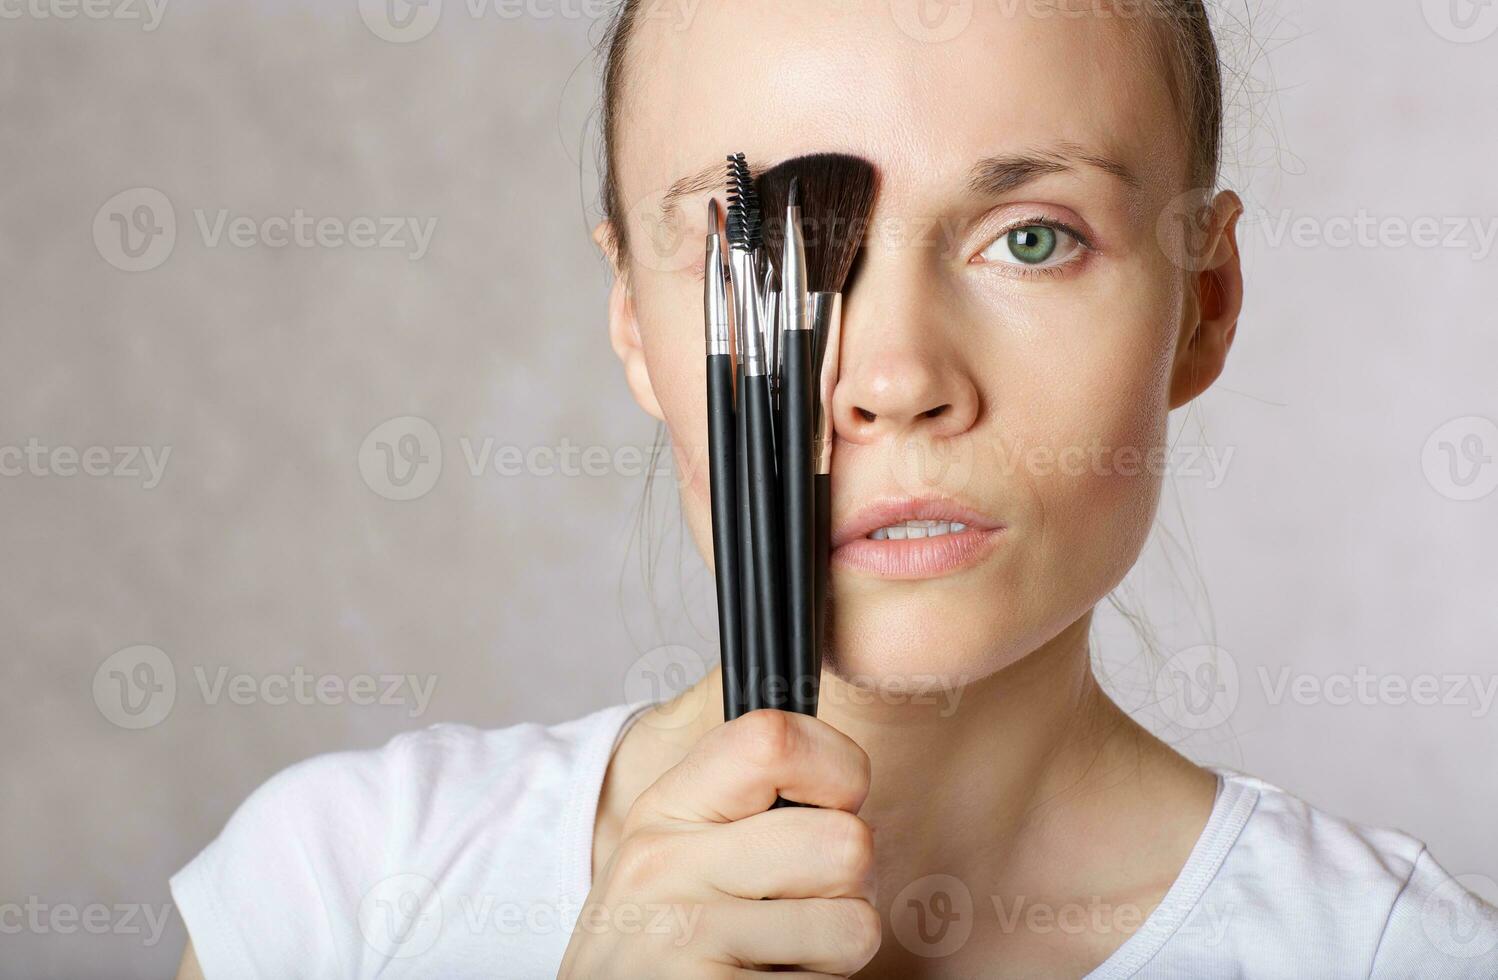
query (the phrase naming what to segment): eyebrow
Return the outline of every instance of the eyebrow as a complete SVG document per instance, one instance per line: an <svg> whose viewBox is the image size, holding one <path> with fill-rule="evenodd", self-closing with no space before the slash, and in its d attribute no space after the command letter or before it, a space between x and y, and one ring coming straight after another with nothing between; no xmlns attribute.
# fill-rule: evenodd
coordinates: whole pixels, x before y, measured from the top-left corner
<svg viewBox="0 0 1498 980"><path fill-rule="evenodd" d="M682 201L696 194L718 188L726 198L727 159L722 163L713 165L678 179L665 191L659 206L662 222L675 223ZM759 174L764 168L750 160L750 169L753 174Z"/></svg>
<svg viewBox="0 0 1498 980"><path fill-rule="evenodd" d="M1048 149L983 158L970 169L968 184L973 192L990 196L1003 196L1032 181L1048 175L1075 172L1079 165L1091 167L1117 178L1136 191L1143 187L1140 178L1126 165L1109 157L1095 153L1077 143L1061 142ZM677 179L663 194L659 207L661 221L676 222L682 201L702 192L719 188L726 196L726 160ZM769 168L750 160L751 173L758 174Z"/></svg>
<svg viewBox="0 0 1498 980"><path fill-rule="evenodd" d="M1134 190L1141 189L1141 180L1129 167L1111 158L1094 153L1079 144L1062 142L1049 149L1018 154L990 157L979 161L970 171L968 187L976 193L994 196L1007 194L1032 181L1051 174L1076 172L1078 165L1094 168L1121 180Z"/></svg>

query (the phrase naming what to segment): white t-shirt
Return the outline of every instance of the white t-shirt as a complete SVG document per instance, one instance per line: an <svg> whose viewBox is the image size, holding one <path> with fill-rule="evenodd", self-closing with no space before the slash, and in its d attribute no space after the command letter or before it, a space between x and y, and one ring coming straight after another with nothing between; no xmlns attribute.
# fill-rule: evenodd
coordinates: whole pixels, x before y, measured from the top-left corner
<svg viewBox="0 0 1498 980"><path fill-rule="evenodd" d="M218 838L171 879L171 889L208 980L371 977L394 978L554 978L590 884L594 819L604 773L617 739L641 708L620 706L559 726L521 725L493 732L443 724L398 736L380 749L318 756L277 774L242 803ZM1220 769L1218 794L1208 824L1164 901L1087 980L1126 978L1485 978L1498 978L1498 914L1440 868L1418 841L1398 832L1368 829L1334 818L1257 779ZM1036 920L1026 908L973 906L975 915L1008 915L1023 928L1096 928L1126 921L1104 906ZM690 929L672 910L644 908L613 924L620 928ZM884 942L905 941L886 930Z"/></svg>

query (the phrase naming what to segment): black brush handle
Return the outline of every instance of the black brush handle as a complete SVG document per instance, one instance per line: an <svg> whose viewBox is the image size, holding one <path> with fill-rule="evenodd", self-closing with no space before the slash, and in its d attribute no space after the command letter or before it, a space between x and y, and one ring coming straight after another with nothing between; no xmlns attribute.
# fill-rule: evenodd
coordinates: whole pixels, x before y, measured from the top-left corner
<svg viewBox="0 0 1498 980"><path fill-rule="evenodd" d="M746 376L741 406L747 421L750 506L754 555L754 585L760 630L765 707L785 709L788 665L785 649L783 526L773 429L774 423L767 376ZM752 607L746 614L748 619L756 618Z"/></svg>
<svg viewBox="0 0 1498 980"><path fill-rule="evenodd" d="M804 714L815 714L815 676L814 557L813 413L811 330L788 330L783 339L782 413L783 417L781 484L784 502L786 615L790 692L788 709Z"/></svg>
<svg viewBox="0 0 1498 980"><path fill-rule="evenodd" d="M743 393L747 390L746 377L741 363L737 372L738 409L736 419L735 469L737 498L739 608L741 612L742 645L745 712L767 707L764 696L763 673L764 652L755 576L753 520L749 451L748 413L744 409Z"/></svg>
<svg viewBox="0 0 1498 980"><path fill-rule="evenodd" d="M724 720L729 722L746 711L744 642L739 578L738 497L736 462L737 426L734 405L734 372L731 355L714 354L707 357L707 399L711 512L718 615Z"/></svg>
<svg viewBox="0 0 1498 980"><path fill-rule="evenodd" d="M817 474L814 478L813 494L814 498L813 601L814 631L813 666L811 673L810 702L806 713L815 716L818 708L820 677L827 632L827 610L830 579L829 565L832 516L831 507L831 479L829 474Z"/></svg>

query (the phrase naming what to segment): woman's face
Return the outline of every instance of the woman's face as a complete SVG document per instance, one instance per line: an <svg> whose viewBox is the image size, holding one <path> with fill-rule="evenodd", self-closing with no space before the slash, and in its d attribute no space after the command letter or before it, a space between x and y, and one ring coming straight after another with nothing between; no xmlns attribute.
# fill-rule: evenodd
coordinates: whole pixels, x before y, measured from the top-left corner
<svg viewBox="0 0 1498 980"><path fill-rule="evenodd" d="M833 150L863 157L877 168L880 188L857 279L845 299L839 382L835 394L833 609L829 667L840 675L886 683L938 678L956 684L979 680L1041 646L1084 615L1120 581L1143 547L1156 507L1168 410L1215 379L1232 334L1192 338L1203 317L1197 284L1162 248L1160 215L1186 188L1187 152L1163 66L1138 18L1018 14L1036 5L976 4L966 24L924 28L917 3L850 4L836 0L700 1L690 19L645 19L633 39L618 136L618 175L629 224L628 289L615 288L611 330L637 399L670 428L690 527L704 554L711 550L705 425L702 271L709 196L721 198L724 156L744 151L756 171L800 154ZM961 520L968 531L932 541L880 541L867 534L902 517ZM1236 318L1235 260L1224 285Z"/></svg>

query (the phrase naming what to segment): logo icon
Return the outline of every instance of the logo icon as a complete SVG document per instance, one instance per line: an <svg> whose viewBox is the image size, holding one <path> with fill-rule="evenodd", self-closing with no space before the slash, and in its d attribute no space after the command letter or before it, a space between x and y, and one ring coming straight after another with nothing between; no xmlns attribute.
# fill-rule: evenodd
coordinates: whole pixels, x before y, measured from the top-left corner
<svg viewBox="0 0 1498 980"><path fill-rule="evenodd" d="M916 498L938 494L956 496L961 494L972 480L977 454L977 442L971 434L966 432L956 436L933 438L919 426L910 426L889 443L887 451L890 470L901 489Z"/></svg>
<svg viewBox="0 0 1498 980"><path fill-rule="evenodd" d="M390 419L380 424L367 435L360 448L358 458L359 469L366 485L380 496L392 501L410 501L424 497L436 484L442 472L442 449L440 437L435 427L425 419L413 415Z"/></svg>
<svg viewBox="0 0 1498 980"><path fill-rule="evenodd" d="M684 727L694 721L706 707L706 691L699 690L686 697L679 697L707 673L708 665L702 656L692 648L680 645L664 645L648 651L633 662L626 672L624 682L625 700L632 704L646 702L659 705L659 709L646 717L647 722L658 728L672 730Z"/></svg>
<svg viewBox="0 0 1498 980"><path fill-rule="evenodd" d="M1203 731L1221 726L1232 716L1238 704L1240 692L1239 674L1235 658L1226 651L1212 645L1199 645L1179 652L1162 665L1155 678L1155 697L1162 710L1170 721L1192 730Z"/></svg>
<svg viewBox="0 0 1498 980"><path fill-rule="evenodd" d="M94 217L92 231L97 252L112 266L125 272L141 272L155 269L169 258L174 248L177 234L175 211L169 199L161 191L147 187L137 187L122 191L109 199L99 208Z"/></svg>
<svg viewBox="0 0 1498 980"><path fill-rule="evenodd" d="M440 19L442 10L442 0L358 0L359 13L367 28L376 36L388 42L402 44L421 40L432 32Z"/></svg>
<svg viewBox="0 0 1498 980"><path fill-rule="evenodd" d="M1428 24L1436 34L1448 41L1465 44L1477 43L1488 39L1498 32L1498 0L1423 0L1424 14Z"/></svg>
<svg viewBox="0 0 1498 980"><path fill-rule="evenodd" d="M1471 416L1448 421L1429 437L1422 452L1422 466L1428 482L1437 492L1451 500L1469 502L1486 498L1498 489L1498 424L1484 417Z"/></svg>
<svg viewBox="0 0 1498 980"><path fill-rule="evenodd" d="M684 249L683 217L679 209L669 215L662 210L666 195L666 191L656 190L644 195L631 206L625 218L627 232L631 245L631 260L650 270L660 272L674 272L686 269L692 262L702 257L701 249ZM728 246L725 239L724 250L726 259Z"/></svg>
<svg viewBox="0 0 1498 980"><path fill-rule="evenodd" d="M971 24L974 8L974 0L890 0L891 13L899 29L911 38L924 43L940 43L952 40L961 34Z"/></svg>
<svg viewBox="0 0 1498 980"><path fill-rule="evenodd" d="M119 650L104 660L96 670L93 680L93 696L96 706L105 719L121 728L136 730L154 727L167 718L175 703L177 682L174 667L168 655L159 648L148 645L136 645Z"/></svg>
<svg viewBox="0 0 1498 980"><path fill-rule="evenodd" d="M443 924L443 910L441 898L434 883L423 875L407 873L390 876L377 883L365 893L358 910L359 928L367 944L382 955L392 959L413 957L428 951L440 937Z"/></svg>
<svg viewBox="0 0 1498 980"><path fill-rule="evenodd" d="M1441 952L1458 959L1472 959L1486 954L1498 947L1498 912L1483 899L1498 898L1498 883L1482 875L1462 875L1446 882L1427 896L1421 910L1421 923L1427 937Z"/></svg>
<svg viewBox="0 0 1498 980"><path fill-rule="evenodd" d="M974 911L971 893L961 880L952 875L928 875L905 887L896 897L889 911L892 927L897 939L907 951L925 958L939 958L948 956L960 950L970 938L974 925Z"/></svg>
<svg viewBox="0 0 1498 980"><path fill-rule="evenodd" d="M1197 188L1185 192L1172 199L1162 211L1157 221L1157 240L1168 259L1179 269L1189 272L1200 272L1213 268L1212 242L1210 234L1215 217L1212 188Z"/></svg>

